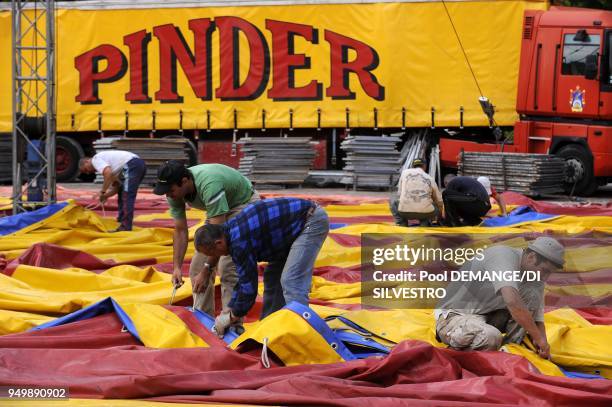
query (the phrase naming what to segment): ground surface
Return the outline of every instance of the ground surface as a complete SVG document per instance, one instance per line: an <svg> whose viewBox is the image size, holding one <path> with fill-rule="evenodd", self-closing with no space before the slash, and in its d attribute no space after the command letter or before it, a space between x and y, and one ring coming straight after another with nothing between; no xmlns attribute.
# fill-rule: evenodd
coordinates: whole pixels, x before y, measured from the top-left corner
<svg viewBox="0 0 612 407"><path fill-rule="evenodd" d="M284 189L258 189L258 192L279 194L285 192L292 194L298 193L308 195L334 195L357 196L370 196L383 198L389 196L390 192L378 190L363 190L353 191L352 189L338 188L327 188L296 187ZM600 188L594 196L586 198L576 198L579 200L594 202L608 202L612 201L612 183ZM61 183L60 186L69 189L91 189L93 193L99 189L99 184L89 183ZM554 197L542 198L543 201L549 201L568 202L569 200L564 196Z"/></svg>

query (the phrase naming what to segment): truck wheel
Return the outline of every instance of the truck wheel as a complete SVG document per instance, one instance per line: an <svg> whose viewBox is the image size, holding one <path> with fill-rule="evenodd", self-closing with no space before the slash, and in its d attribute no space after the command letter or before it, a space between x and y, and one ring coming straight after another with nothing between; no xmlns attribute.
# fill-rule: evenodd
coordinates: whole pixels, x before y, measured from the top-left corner
<svg viewBox="0 0 612 407"><path fill-rule="evenodd" d="M163 137L165 139L183 139L187 141L188 155L188 166L193 166L198 164L198 150L196 144L189 139L185 137L177 135L171 135Z"/></svg>
<svg viewBox="0 0 612 407"><path fill-rule="evenodd" d="M78 176L79 172L78 163L80 159L84 157L84 152L80 144L73 139L59 135L56 139L56 177L58 182L66 182L73 181Z"/></svg>
<svg viewBox="0 0 612 407"><path fill-rule="evenodd" d="M587 196L593 195L597 188L597 184L594 176L592 159L584 147L577 145L568 145L561 148L556 154L566 160L566 176L564 186L566 193L571 193L573 188L574 195Z"/></svg>

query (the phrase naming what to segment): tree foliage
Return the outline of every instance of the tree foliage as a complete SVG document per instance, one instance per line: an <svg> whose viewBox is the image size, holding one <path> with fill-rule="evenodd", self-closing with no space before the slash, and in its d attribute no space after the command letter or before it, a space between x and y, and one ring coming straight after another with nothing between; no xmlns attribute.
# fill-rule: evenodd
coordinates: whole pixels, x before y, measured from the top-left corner
<svg viewBox="0 0 612 407"><path fill-rule="evenodd" d="M550 2L554 5L565 6L580 7L600 9L608 10L612 10L612 0L558 0Z"/></svg>

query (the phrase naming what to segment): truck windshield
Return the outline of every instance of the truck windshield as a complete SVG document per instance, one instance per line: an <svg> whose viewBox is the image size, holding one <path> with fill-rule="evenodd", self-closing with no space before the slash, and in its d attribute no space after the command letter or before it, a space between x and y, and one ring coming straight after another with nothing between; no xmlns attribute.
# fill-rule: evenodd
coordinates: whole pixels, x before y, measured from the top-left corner
<svg viewBox="0 0 612 407"><path fill-rule="evenodd" d="M584 41L574 40L575 34L565 34L564 39L562 73L564 75L585 75L585 62L588 55L597 55L600 49L600 35L588 35Z"/></svg>

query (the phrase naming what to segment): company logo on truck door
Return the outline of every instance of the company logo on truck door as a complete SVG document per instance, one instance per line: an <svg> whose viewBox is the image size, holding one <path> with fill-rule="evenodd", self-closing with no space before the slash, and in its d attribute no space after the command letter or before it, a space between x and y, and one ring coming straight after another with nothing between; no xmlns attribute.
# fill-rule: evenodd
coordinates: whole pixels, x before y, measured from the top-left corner
<svg viewBox="0 0 612 407"><path fill-rule="evenodd" d="M314 78L305 86L295 86L295 71L299 69L311 69L311 60L309 56L295 52L295 37L300 37L314 44L319 44L319 30L308 25L272 20L266 20L266 28L271 34L270 45L256 26L241 18L227 16L213 19L205 18L190 20L188 25L193 34L194 42L193 49L188 45L180 29L171 24L157 26L150 32L143 30L124 36L123 43L127 48L124 53L118 46L102 44L76 57L75 66L80 76L79 93L75 99L82 104L97 104L102 103L98 90L101 85L118 81L128 73L130 85L124 99L132 103L151 103L148 75L150 64L158 63L160 80L153 98L163 103L181 103L183 98L177 91L177 63L180 65L194 94L202 100L212 100L212 33L218 30L220 48L219 55L220 86L214 90L214 96L222 101L251 100L258 98L268 86L267 97L275 101L304 100L323 100L323 84ZM379 64L377 51L365 43L325 29L323 36L330 49L330 60L329 85L325 90L325 96L332 99L356 99L356 94L349 84L349 75L354 74L366 95L376 100L384 100L385 90L373 72ZM241 32L246 37L249 49L249 68L244 78L240 78L240 68L239 36ZM149 61L147 56L153 34L159 47L159 61ZM106 68L100 69L102 60L106 60Z"/></svg>
<svg viewBox="0 0 612 407"><path fill-rule="evenodd" d="M575 89L570 89L570 104L572 112L583 112L583 106L586 105L586 100L585 96L586 90L581 89L578 84Z"/></svg>

